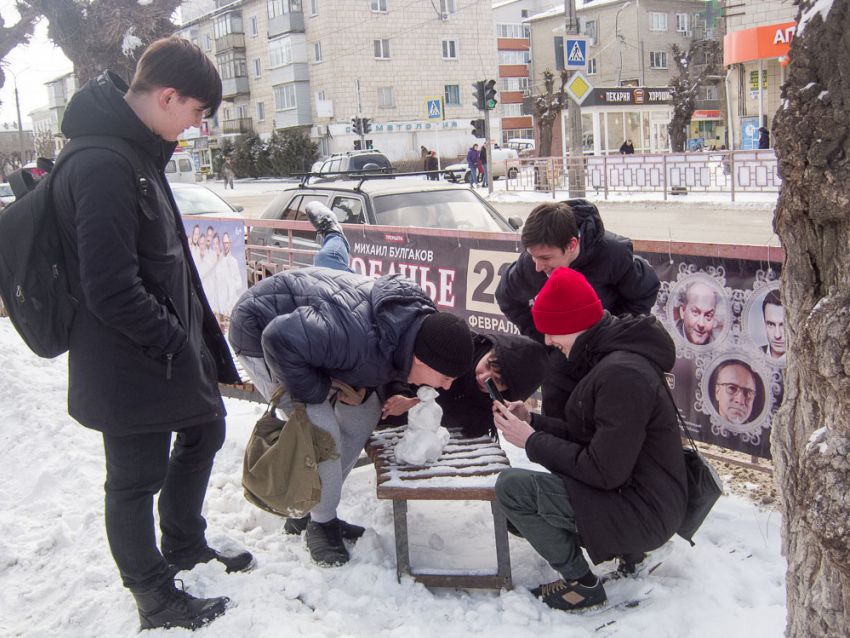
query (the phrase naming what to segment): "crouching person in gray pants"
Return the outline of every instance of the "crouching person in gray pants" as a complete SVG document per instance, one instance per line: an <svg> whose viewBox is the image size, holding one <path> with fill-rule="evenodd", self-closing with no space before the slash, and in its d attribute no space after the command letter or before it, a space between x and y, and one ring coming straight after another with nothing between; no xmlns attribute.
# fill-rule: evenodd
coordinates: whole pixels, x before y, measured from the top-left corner
<svg viewBox="0 0 850 638"><path fill-rule="evenodd" d="M256 284L241 297L232 311L229 340L246 371L266 398L281 384L289 397L304 401L310 422L333 435L340 458L319 464L323 495L308 520L288 519L286 531L297 532L305 525L307 545L313 560L321 566L338 566L350 560L343 540L359 538L364 528L338 520L337 513L342 485L380 417L382 407L374 389L393 380L448 389L454 379L472 367L473 345L471 333L463 320L447 313L438 313L429 296L412 281L399 275L388 275L377 280L341 270L313 267L279 273ZM347 396L332 389L332 380L339 380L363 391L360 405L351 405ZM328 400L336 395L335 406Z"/></svg>

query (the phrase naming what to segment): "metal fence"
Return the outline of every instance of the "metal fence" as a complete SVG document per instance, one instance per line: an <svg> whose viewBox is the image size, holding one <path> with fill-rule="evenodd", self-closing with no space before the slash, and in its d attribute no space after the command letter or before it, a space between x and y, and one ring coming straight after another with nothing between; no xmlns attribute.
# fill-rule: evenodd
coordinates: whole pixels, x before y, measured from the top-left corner
<svg viewBox="0 0 850 638"><path fill-rule="evenodd" d="M728 193L733 202L740 193L778 193L782 183L777 170L777 159L774 150L748 150L744 151L708 151L696 153L586 156L582 158L569 158L559 157L522 159L520 169L515 176L506 178L506 190L511 191L526 191L531 190L551 192L554 199L557 190L577 190L583 184L587 191L603 195L606 199L610 193L662 193L665 200L670 196L691 193Z"/></svg>

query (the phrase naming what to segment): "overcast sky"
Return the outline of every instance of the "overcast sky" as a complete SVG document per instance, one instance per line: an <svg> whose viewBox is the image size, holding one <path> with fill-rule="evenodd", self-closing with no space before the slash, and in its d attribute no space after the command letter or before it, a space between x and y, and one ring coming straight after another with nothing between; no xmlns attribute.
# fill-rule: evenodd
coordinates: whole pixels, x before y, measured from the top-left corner
<svg viewBox="0 0 850 638"><path fill-rule="evenodd" d="M58 47L54 47L47 37L47 21L43 20L37 25L35 34L28 46L19 46L4 58L3 63L6 73L6 81L0 92L0 125L17 121L15 102L15 79L12 72L17 74L18 97L20 102L21 118L24 130L33 128L28 113L48 104L47 88L43 84L73 70L73 66ZM0 13L3 17L7 26L16 23L18 16L12 0L0 0Z"/></svg>

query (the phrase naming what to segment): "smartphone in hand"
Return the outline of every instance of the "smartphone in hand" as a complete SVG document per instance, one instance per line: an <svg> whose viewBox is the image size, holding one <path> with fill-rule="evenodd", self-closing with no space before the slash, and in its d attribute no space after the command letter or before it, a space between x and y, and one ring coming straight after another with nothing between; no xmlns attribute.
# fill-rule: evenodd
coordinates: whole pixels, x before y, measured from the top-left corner
<svg viewBox="0 0 850 638"><path fill-rule="evenodd" d="M494 402L496 401L500 402L507 407L507 403L506 401L497 387L492 377L485 380L485 385L490 395Z"/></svg>

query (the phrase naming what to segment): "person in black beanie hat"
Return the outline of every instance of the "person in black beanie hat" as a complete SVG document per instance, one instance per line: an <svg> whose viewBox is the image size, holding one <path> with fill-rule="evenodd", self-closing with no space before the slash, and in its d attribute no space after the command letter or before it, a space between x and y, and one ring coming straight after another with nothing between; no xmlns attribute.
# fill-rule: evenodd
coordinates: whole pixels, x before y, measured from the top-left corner
<svg viewBox="0 0 850 638"><path fill-rule="evenodd" d="M456 378L473 366L472 334L463 320L446 313L438 313L432 299L410 279L398 274L375 279L338 269L312 267L281 272L256 284L242 296L233 309L228 338L244 369L265 398L269 398L279 385L287 391L279 406L288 415L292 397L304 402L311 423L332 435L339 458L318 464L322 487L321 499L305 519L288 519L283 529L288 533L299 533L306 528L306 544L315 563L329 567L346 563L350 557L342 540L357 540L365 528L342 521L336 516L343 483L379 420L383 408L375 389L393 380L448 389ZM359 395L356 399L334 388L334 381L341 381L355 388Z"/></svg>

